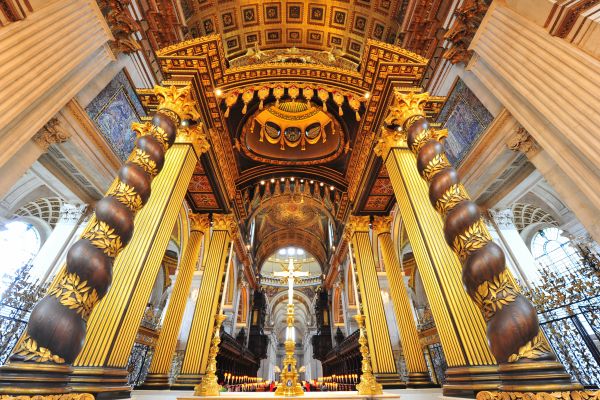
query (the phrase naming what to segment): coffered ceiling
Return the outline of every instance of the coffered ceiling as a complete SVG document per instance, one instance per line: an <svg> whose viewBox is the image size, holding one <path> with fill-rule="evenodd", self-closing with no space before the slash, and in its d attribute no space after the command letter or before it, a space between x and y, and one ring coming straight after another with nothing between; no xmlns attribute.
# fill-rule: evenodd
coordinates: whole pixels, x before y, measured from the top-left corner
<svg viewBox="0 0 600 400"><path fill-rule="evenodd" d="M335 46L335 55L345 54L348 58L358 61L362 54L366 40L370 38L391 43L395 42L401 22L399 15L406 6L407 0L356 0L320 2L316 1L228 1L206 0L181 0L188 31L186 36L193 38L218 33L222 35L226 55L230 59L246 53L248 49L258 46L261 50L275 48L288 48L295 47L308 49L329 50Z"/></svg>

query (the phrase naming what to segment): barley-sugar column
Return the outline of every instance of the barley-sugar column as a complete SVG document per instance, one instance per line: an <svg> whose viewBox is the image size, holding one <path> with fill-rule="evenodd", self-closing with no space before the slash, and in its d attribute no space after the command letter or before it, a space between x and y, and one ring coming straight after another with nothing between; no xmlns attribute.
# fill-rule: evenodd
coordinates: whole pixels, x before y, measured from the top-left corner
<svg viewBox="0 0 600 400"><path fill-rule="evenodd" d="M163 323L144 385L144 389L154 389L167 388L169 384L169 374L181 324L194 273L198 264L204 237L209 234L210 222L208 214L199 214L189 213L190 225L190 234L188 242L185 247L169 303Z"/></svg>
<svg viewBox="0 0 600 400"><path fill-rule="evenodd" d="M183 362L180 373L171 388L176 389L193 389L201 380L206 368L215 320L215 316L218 312L218 304L229 247L233 245L232 240L237 231L237 226L233 215L213 214L212 219L212 232L208 251L204 268L189 335L185 350Z"/></svg>
<svg viewBox="0 0 600 400"><path fill-rule="evenodd" d="M390 231L391 216L387 216L375 217L373 222L374 244L379 244L389 285L393 305L399 327L400 339L408 373L407 387L424 387L433 385L430 378L427 366L421 346L407 291L403 280L404 276L394 249Z"/></svg>
<svg viewBox="0 0 600 400"><path fill-rule="evenodd" d="M499 385L496 361L489 349L487 342L485 322L476 306L464 291L461 279L461 265L459 259L445 241L442 220L429 203L427 183L421 178L417 169L415 157L408 148L404 137L398 130L384 129L381 138L375 149L376 153L383 158L390 177L399 208L430 305L448 367L444 392L448 394L496 389Z"/></svg>
<svg viewBox="0 0 600 400"><path fill-rule="evenodd" d="M351 241L353 253L348 255L355 258L359 288L362 300L362 306L366 324L368 344L371 355L372 370L376 377L377 381L385 387L397 387L402 386L396 367L391 344L377 272L376 265L369 233L370 229L370 216L350 216L346 226L344 236Z"/></svg>

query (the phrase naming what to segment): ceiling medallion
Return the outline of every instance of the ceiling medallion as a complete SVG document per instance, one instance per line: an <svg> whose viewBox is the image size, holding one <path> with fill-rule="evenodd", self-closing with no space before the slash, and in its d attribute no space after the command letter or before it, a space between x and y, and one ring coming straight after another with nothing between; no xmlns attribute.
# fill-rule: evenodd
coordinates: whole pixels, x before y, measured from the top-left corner
<svg viewBox="0 0 600 400"><path fill-rule="evenodd" d="M331 118L328 114L313 105L302 102L290 101L272 105L256 115L250 129L250 133L254 135L255 127L260 126L260 142L264 142L264 138L271 144L279 144L281 150L285 150L286 146L293 148L300 146L301 151L306 150L306 144L313 145L321 141L325 143L327 139L327 129L333 135L335 135L335 127Z"/></svg>

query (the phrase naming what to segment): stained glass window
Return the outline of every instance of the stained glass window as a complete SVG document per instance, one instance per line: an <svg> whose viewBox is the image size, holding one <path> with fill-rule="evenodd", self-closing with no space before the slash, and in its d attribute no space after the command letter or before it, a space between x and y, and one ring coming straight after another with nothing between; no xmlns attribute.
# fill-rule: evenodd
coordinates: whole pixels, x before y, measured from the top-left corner
<svg viewBox="0 0 600 400"><path fill-rule="evenodd" d="M534 236L531 243L531 252L541 268L548 268L561 275L573 270L580 264L581 260L579 255L569 239L561 229L554 227L548 227L537 232Z"/></svg>

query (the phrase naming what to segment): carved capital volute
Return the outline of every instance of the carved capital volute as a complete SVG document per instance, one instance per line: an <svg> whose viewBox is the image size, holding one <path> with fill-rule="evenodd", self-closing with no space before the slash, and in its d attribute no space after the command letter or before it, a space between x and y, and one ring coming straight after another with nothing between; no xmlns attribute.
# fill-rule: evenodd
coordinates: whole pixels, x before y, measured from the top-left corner
<svg viewBox="0 0 600 400"><path fill-rule="evenodd" d="M185 127L180 129L179 128L175 143L190 144L193 146L196 153L199 156L209 150L210 146L207 136L203 129L202 122L198 125L193 127Z"/></svg>
<svg viewBox="0 0 600 400"><path fill-rule="evenodd" d="M389 109L388 114L384 121L387 126L396 125L403 126L404 124L409 118L417 116L425 116L424 106L430 96L428 92L422 93L413 93L415 92L404 93L397 89L394 89L394 99Z"/></svg>
<svg viewBox="0 0 600 400"><path fill-rule="evenodd" d="M36 133L32 139L43 151L47 151L50 146L54 144L66 142L70 138L70 134L64 130L61 126L59 122L56 118L52 118L46 125Z"/></svg>
<svg viewBox="0 0 600 400"><path fill-rule="evenodd" d="M188 215L190 222L190 227L191 231L203 232L207 230L210 226L210 220L208 214L199 214L191 212Z"/></svg>
<svg viewBox="0 0 600 400"><path fill-rule="evenodd" d="M357 216L351 215L346 223L344 232L343 236L345 240L349 242L354 234L354 233L359 232L369 232L370 226L370 216Z"/></svg>
<svg viewBox="0 0 600 400"><path fill-rule="evenodd" d="M154 92L158 99L159 103L157 110L161 111L170 116L175 113L178 119L177 124L182 120L198 120L200 115L196 108L196 101L192 98L191 89L189 85L182 88L178 88L175 86L166 87L160 86L154 86Z"/></svg>
<svg viewBox="0 0 600 400"><path fill-rule="evenodd" d="M374 151L377 156L381 157L385 160L389 152L393 148L407 148L407 139L406 134L403 130L391 129L382 126L381 130L381 134L376 145L375 146Z"/></svg>
<svg viewBox="0 0 600 400"><path fill-rule="evenodd" d="M228 231L231 236L233 237L237 231L238 227L236 223L235 218L233 214L213 214L212 219L213 224L212 226L213 230L224 230Z"/></svg>
<svg viewBox="0 0 600 400"><path fill-rule="evenodd" d="M507 140L506 144L509 149L514 151L521 152L525 154L529 157L531 157L538 153L541 149L539 145L531 135L527 132L525 128L519 126L514 132Z"/></svg>
<svg viewBox="0 0 600 400"><path fill-rule="evenodd" d="M378 234L385 233L390 233L391 228L391 224L393 219L391 216L375 216L373 222L372 227L374 231Z"/></svg>

